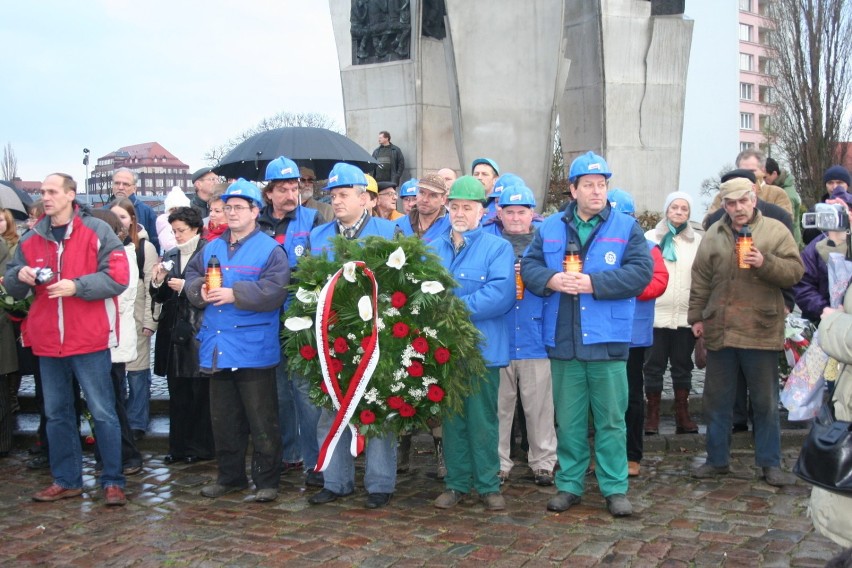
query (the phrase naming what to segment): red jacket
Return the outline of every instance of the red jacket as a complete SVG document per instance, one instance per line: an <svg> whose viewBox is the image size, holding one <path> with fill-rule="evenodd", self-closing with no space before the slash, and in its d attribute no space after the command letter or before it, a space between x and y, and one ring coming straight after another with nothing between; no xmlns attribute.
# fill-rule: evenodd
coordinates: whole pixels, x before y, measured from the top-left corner
<svg viewBox="0 0 852 568"><path fill-rule="evenodd" d="M31 346L36 356L63 357L97 352L118 345L118 308L117 297L129 284L129 269L127 257L120 241L108 225L75 207L75 213L61 243L56 242L51 231L50 218L45 216L21 239L14 258L7 268L5 283L10 294L17 298L24 298L32 289L36 297L22 326L23 343ZM50 267L56 275L49 283L31 287L18 280L18 273L23 266L38 267ZM76 286L75 296L62 298L48 298L47 287L61 279L72 279Z"/></svg>

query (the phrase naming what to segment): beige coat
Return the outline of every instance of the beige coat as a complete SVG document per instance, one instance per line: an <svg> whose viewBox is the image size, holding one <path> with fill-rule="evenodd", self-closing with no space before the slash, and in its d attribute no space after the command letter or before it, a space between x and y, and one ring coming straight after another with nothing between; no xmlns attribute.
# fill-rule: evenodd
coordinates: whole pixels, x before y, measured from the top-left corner
<svg viewBox="0 0 852 568"><path fill-rule="evenodd" d="M852 291L848 290L844 299L844 310L824 317L819 327L820 343L825 352L844 365L837 383L834 407L837 420L852 421L852 366L852 328ZM810 506L810 514L817 531L844 547L852 547L852 498L814 487L812 491Z"/></svg>
<svg viewBox="0 0 852 568"><path fill-rule="evenodd" d="M675 252L677 257L676 263L665 259L665 265L669 275L668 284L664 293L656 299L655 310L654 327L672 329L688 326L687 319L691 281L691 268L698 250L702 238L688 222L687 227L681 233L674 237ZM646 232L645 238L658 244L668 231L667 221L664 217L655 228Z"/></svg>
<svg viewBox="0 0 852 568"><path fill-rule="evenodd" d="M152 300L149 287L154 267L159 261L159 257L155 247L148 239L147 232L140 226L139 238L145 238L143 273L137 290L134 313L137 335L137 356L135 360L127 363L126 371L139 371L151 368L150 343L150 337L143 334L143 327L156 332L157 324L152 313Z"/></svg>
<svg viewBox="0 0 852 568"><path fill-rule="evenodd" d="M765 217L755 208L755 216L750 224L754 245L765 257L761 268L738 269L735 239L727 214L711 226L701 242L693 265L688 317L689 324L703 321L707 350L719 350L725 347L782 351L784 339L785 308L781 290L797 283L805 272L794 237L781 222Z"/></svg>

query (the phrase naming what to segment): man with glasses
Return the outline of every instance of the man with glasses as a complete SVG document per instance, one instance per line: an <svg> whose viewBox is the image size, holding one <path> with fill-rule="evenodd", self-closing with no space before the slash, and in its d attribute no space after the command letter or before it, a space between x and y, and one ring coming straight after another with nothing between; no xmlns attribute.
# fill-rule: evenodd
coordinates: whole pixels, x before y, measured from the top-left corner
<svg viewBox="0 0 852 568"><path fill-rule="evenodd" d="M300 178L310 174L302 173L294 161L282 156L271 161L267 167L265 178L268 183L262 193L267 204L260 212L258 223L261 230L276 240L287 252L291 274L295 271L298 259L306 253L310 231L322 222L317 210L299 205L300 195ZM314 471L319 450L316 432L320 409L311 402L309 395L309 383L305 378L288 372L287 359L283 358L276 370L276 376L282 444L284 453L282 466L285 473L304 469L306 473L306 485L320 487L323 483L322 474Z"/></svg>
<svg viewBox="0 0 852 568"><path fill-rule="evenodd" d="M326 223L330 221L334 218L334 213L332 207L327 203L321 202L315 199L314 194L316 180L316 176L313 169L306 167L300 167L299 171L301 176L299 180L301 197L301 205L308 208L317 210L321 223Z"/></svg>
<svg viewBox="0 0 852 568"><path fill-rule="evenodd" d="M204 310L204 317L198 337L201 373L210 375L210 406L218 469L218 481L201 489L202 496L215 498L248 488L245 459L250 433L253 447L251 470L256 489L255 502L269 502L277 498L282 455L275 370L280 362L279 315L289 286L290 268L285 251L275 240L262 232L256 222L262 203L260 191L255 185L242 178L230 185L222 198L229 228L219 237L211 242L189 264L186 271L187 295L192 304ZM207 268L214 255L221 266L221 287L209 288L204 279Z"/></svg>
<svg viewBox="0 0 852 568"><path fill-rule="evenodd" d="M378 182L378 195L376 211L380 217L391 221L395 221L404 215L397 210L397 193L396 191L397 185L392 182Z"/></svg>
<svg viewBox="0 0 852 568"><path fill-rule="evenodd" d="M104 208L109 209L113 206L112 202L119 198L125 197L133 203L138 221L142 224L148 234L148 239L154 246L156 250L160 250L156 227L156 213L147 205L140 200L137 195L138 175L127 167L123 167L116 170L113 176L113 194L106 206Z"/></svg>

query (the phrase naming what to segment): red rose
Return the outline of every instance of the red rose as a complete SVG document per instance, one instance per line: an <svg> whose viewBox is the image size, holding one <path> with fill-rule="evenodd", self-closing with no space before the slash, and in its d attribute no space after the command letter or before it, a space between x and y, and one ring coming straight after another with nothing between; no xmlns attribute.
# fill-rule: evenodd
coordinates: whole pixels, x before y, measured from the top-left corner
<svg viewBox="0 0 852 568"><path fill-rule="evenodd" d="M393 336L398 338L402 338L408 335L409 331L409 326L402 322L397 322L393 327L392 332Z"/></svg>
<svg viewBox="0 0 852 568"><path fill-rule="evenodd" d="M399 410L405 403L402 397L398 396L392 396L387 399L387 403L390 408L395 410Z"/></svg>
<svg viewBox="0 0 852 568"><path fill-rule="evenodd" d="M442 365L448 362L451 356L450 352L446 347L441 347L436 349L434 353L434 357L437 363Z"/></svg>
<svg viewBox="0 0 852 568"><path fill-rule="evenodd" d="M413 417L416 413L416 409L412 406L406 403L403 403L399 410L400 416L407 418Z"/></svg>
<svg viewBox="0 0 852 568"><path fill-rule="evenodd" d="M374 423L376 416L372 411L368 410L363 410L360 414L360 420L362 424L368 425Z"/></svg>
<svg viewBox="0 0 852 568"><path fill-rule="evenodd" d="M407 302L407 297L402 291L397 291L392 294L391 299L391 303L393 307L398 309L403 307Z"/></svg>
<svg viewBox="0 0 852 568"><path fill-rule="evenodd" d="M349 345L344 337L337 337L334 341L334 350L338 353L342 354L347 352L349 349Z"/></svg>
<svg viewBox="0 0 852 568"><path fill-rule="evenodd" d="M343 363L338 359L332 358L329 363L329 367L332 372L336 374L341 372L343 368Z"/></svg>
<svg viewBox="0 0 852 568"><path fill-rule="evenodd" d="M299 350L300 354L304 359L308 360L312 360L317 356L318 352L313 346L309 345L304 345Z"/></svg>
<svg viewBox="0 0 852 568"><path fill-rule="evenodd" d="M428 342L425 338L421 337L416 337L412 342L412 348L417 352L423 354L427 353L429 350L429 346Z"/></svg>
<svg viewBox="0 0 852 568"><path fill-rule="evenodd" d="M443 398L445 394L443 389L437 385L433 384L429 386L427 394L428 399L433 402L440 402Z"/></svg>
<svg viewBox="0 0 852 568"><path fill-rule="evenodd" d="M412 361L411 365L407 369L408 374L413 377L423 377L424 369L422 365L419 361Z"/></svg>

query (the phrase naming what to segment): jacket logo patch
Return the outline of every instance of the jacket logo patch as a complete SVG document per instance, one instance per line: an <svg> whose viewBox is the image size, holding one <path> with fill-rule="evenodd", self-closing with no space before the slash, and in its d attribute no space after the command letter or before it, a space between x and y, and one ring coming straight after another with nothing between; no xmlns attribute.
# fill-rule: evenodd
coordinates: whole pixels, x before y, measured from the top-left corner
<svg viewBox="0 0 852 568"><path fill-rule="evenodd" d="M294 248L294 252L296 256L301 257L304 253L306 248L302 245L298 245Z"/></svg>
<svg viewBox="0 0 852 568"><path fill-rule="evenodd" d="M605 262L610 265L615 265L617 260L617 256L614 252L610 251L605 254L604 259Z"/></svg>

